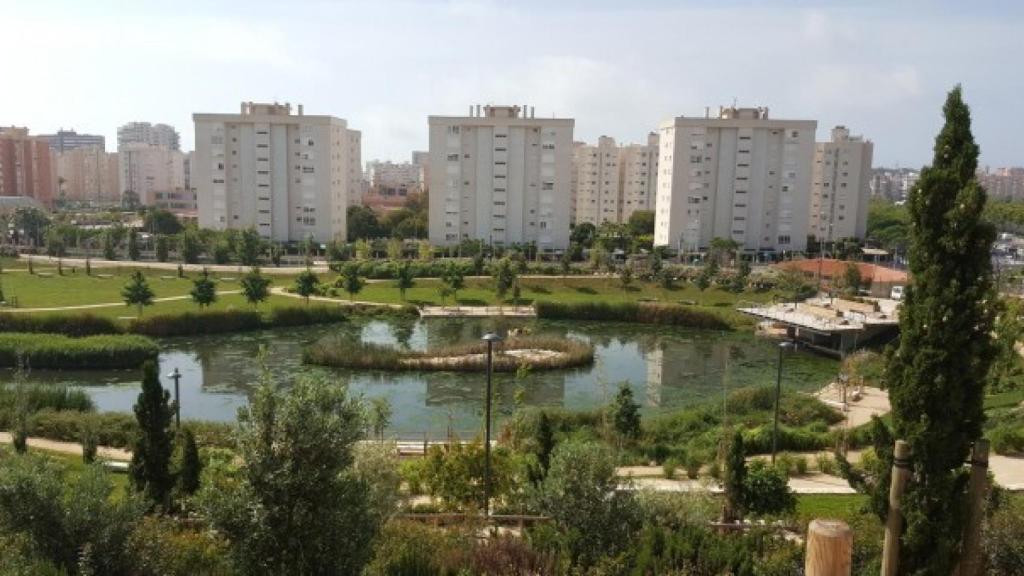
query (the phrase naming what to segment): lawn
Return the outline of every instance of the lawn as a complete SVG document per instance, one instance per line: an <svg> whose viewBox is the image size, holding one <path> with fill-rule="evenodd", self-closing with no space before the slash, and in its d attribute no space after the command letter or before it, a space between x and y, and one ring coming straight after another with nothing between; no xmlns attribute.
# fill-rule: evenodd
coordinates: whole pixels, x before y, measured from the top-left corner
<svg viewBox="0 0 1024 576"><path fill-rule="evenodd" d="M743 301L756 302L772 301L773 292L749 292L738 294L716 287L702 293L692 284L681 285L672 289L664 289L660 285L635 281L625 290L618 278L600 277L556 278L520 278L521 294L519 304L531 304L535 301L548 300L571 303L592 301L617 302L654 301L668 303L696 303L703 306L722 307L732 307ZM494 290L494 281L489 279L466 279L466 287L458 292L458 303L462 305L493 305L499 302ZM417 279L414 287L407 290L406 301L413 304L442 305L440 290L443 285L438 279ZM403 304L400 292L393 281L374 281L368 283L356 297L357 300ZM502 302L509 304L514 303L510 292ZM455 303L450 296L443 303L450 305ZM346 298L344 291L339 291L339 297Z"/></svg>
<svg viewBox="0 0 1024 576"><path fill-rule="evenodd" d="M29 447L29 452L44 455L62 468L66 476L76 476L82 473L86 466L81 456ZM109 476L114 488L111 497L116 499L124 496L128 488L128 476L124 473L110 471ZM14 457L13 447L8 446L0 446L0 458L7 457Z"/></svg>

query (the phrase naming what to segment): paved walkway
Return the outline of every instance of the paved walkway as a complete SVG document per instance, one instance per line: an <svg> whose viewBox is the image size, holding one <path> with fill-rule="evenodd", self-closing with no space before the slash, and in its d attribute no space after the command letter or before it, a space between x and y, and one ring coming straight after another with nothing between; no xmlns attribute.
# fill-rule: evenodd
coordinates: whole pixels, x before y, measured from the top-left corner
<svg viewBox="0 0 1024 576"><path fill-rule="evenodd" d="M343 300L336 298L317 296L311 296L307 299L311 301L329 303L341 305L359 305L366 306L387 307L397 309L402 309L404 305L368 301L350 300ZM304 296L287 291L285 287L271 287L271 294L297 299L306 300Z"/></svg>
<svg viewBox="0 0 1024 576"><path fill-rule="evenodd" d="M27 441L29 448L34 448L48 451L80 456L82 455L82 446L78 443L57 441L47 439L30 437ZM101 446L97 450L97 456L102 459L121 461L131 461L131 452L123 449ZM10 432L0 432L0 444L10 444L14 441Z"/></svg>
<svg viewBox="0 0 1024 576"><path fill-rule="evenodd" d="M494 317L498 316L513 317L536 317L536 310L531 306L425 306L420 309L420 316L425 317Z"/></svg>
<svg viewBox="0 0 1024 576"><path fill-rule="evenodd" d="M123 301L122 302L74 305L58 307L18 308L3 309L3 312L12 313L56 312L58 311L81 310L120 307L128 307ZM191 299L191 295L182 295L180 296L166 297L153 299L153 303ZM241 290L232 290L228 291L217 291L218 296L234 294L240 294Z"/></svg>

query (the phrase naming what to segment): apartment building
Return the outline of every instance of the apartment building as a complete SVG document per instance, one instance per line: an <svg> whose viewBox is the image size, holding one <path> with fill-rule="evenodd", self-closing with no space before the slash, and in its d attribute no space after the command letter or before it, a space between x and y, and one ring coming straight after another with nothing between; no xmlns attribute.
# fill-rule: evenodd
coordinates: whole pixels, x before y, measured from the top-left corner
<svg viewBox="0 0 1024 576"><path fill-rule="evenodd" d="M120 189L122 202L126 205L156 206L166 193L185 190L185 155L179 151L160 146L141 143L128 143L121 147L119 154Z"/></svg>
<svg viewBox="0 0 1024 576"><path fill-rule="evenodd" d="M348 139L348 165L347 169L348 175L347 194L348 198L347 205L359 205L366 191L362 166L361 143L361 131L348 129L347 131Z"/></svg>
<svg viewBox="0 0 1024 576"><path fill-rule="evenodd" d="M747 253L801 251L806 249L816 121L770 119L768 108L722 107L714 118L707 108L704 117L679 117L663 122L660 127L657 195L655 205L655 245L671 246L682 251L706 250L715 237L735 240Z"/></svg>
<svg viewBox="0 0 1024 576"><path fill-rule="evenodd" d="M153 206L171 211L181 217L196 218L198 208L195 188L192 184L192 169L194 157L194 152L182 153L182 165L183 187L154 192Z"/></svg>
<svg viewBox="0 0 1024 576"><path fill-rule="evenodd" d="M373 160L367 163L365 179L369 182L371 193L386 196L396 195L403 196L421 191L422 185L422 170L419 164L408 162L397 163L388 161Z"/></svg>
<svg viewBox="0 0 1024 576"><path fill-rule="evenodd" d="M172 126L165 124L152 124L148 122L139 122L133 121L119 127L117 131L119 152L127 144L144 144L163 147L173 150L180 150L180 137L178 133Z"/></svg>
<svg viewBox="0 0 1024 576"><path fill-rule="evenodd" d="M1024 168L1018 167L1005 167L994 169L986 167L978 170L978 181L984 187L990 198L1001 200L1019 201L1024 198Z"/></svg>
<svg viewBox="0 0 1024 576"><path fill-rule="evenodd" d="M588 223L597 226L605 222L617 223L621 221L622 200L620 182L619 148L613 138L606 136L600 136L596 145L577 144L573 149L574 169L576 173L573 181L575 185L575 224Z"/></svg>
<svg viewBox="0 0 1024 576"><path fill-rule="evenodd" d="M632 214L637 211L648 211L654 209L657 186L658 164L659 149L658 145L659 139L657 133L649 133L646 144L633 144L622 146L620 150L619 160L620 170L620 189L622 197L620 212L620 222L627 222Z"/></svg>
<svg viewBox="0 0 1024 576"><path fill-rule="evenodd" d="M72 130L59 129L55 134L40 135L40 137L48 140L52 151L56 153L61 153L70 151L79 148L98 148L105 151L105 137L101 135L85 134L80 134Z"/></svg>
<svg viewBox="0 0 1024 576"><path fill-rule="evenodd" d="M532 108L503 105L471 106L467 116L429 116L430 188L429 207L430 241L437 245L453 245L465 240L480 240L495 245L534 244L543 252L565 249L569 243L572 158L574 120L566 118L535 118Z"/></svg>
<svg viewBox="0 0 1024 576"><path fill-rule="evenodd" d="M291 104L243 102L238 114L195 113L193 117L195 124L195 152L192 167L192 180L197 194L199 223L201 227L220 229L253 227L265 238L283 242L298 242L309 238L321 242L346 238L346 217L353 159L360 156L358 132L349 129L346 120L327 115L305 115L301 103L293 115Z"/></svg>
<svg viewBox="0 0 1024 576"><path fill-rule="evenodd" d="M58 196L66 201L83 203L90 205L103 205L118 204L121 197L119 155L115 153L107 153L101 146L74 146L53 154L55 160L58 186ZM50 140L51 150L54 142Z"/></svg>
<svg viewBox="0 0 1024 576"><path fill-rule="evenodd" d="M871 197L885 199L896 202L906 201L911 189L920 177L919 169L898 168L876 168L872 170L870 185L870 191Z"/></svg>
<svg viewBox="0 0 1024 576"><path fill-rule="evenodd" d="M53 164L48 139L30 135L28 128L10 127L0 127L0 196L14 196L31 198L45 206L51 206L56 194L56 170Z"/></svg>
<svg viewBox="0 0 1024 576"><path fill-rule="evenodd" d="M812 180L809 234L820 241L829 242L847 238L863 239L866 233L868 206L871 190L873 143L860 136L852 136L845 126L837 126L831 130L830 142L816 143L812 171Z"/></svg>
<svg viewBox="0 0 1024 576"><path fill-rule="evenodd" d="M428 151L413 151L411 154L411 162L420 167L420 182L425 189L429 186L430 176L429 166L430 162L430 156Z"/></svg>

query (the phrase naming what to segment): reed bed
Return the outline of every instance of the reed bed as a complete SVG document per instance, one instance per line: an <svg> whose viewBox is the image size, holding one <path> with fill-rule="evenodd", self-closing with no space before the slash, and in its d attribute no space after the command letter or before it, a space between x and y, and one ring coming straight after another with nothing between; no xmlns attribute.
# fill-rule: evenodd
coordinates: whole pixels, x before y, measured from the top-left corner
<svg viewBox="0 0 1024 576"><path fill-rule="evenodd" d="M27 367L31 369L112 369L137 368L147 360L156 360L159 350L155 342L147 337L136 335L100 335L75 338L57 334L7 333L0 335L0 367Z"/></svg>
<svg viewBox="0 0 1024 576"><path fill-rule="evenodd" d="M649 324L670 325L702 329L731 330L734 326L721 315L713 311L675 304L632 302L613 303L599 302L568 303L548 301L539 301L535 306L537 317L545 319L570 319L631 322Z"/></svg>

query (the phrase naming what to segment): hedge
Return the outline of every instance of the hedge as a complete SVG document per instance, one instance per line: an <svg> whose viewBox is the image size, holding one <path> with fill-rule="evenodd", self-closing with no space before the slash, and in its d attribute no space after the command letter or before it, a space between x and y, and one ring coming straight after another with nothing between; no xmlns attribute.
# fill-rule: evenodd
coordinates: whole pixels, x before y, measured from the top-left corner
<svg viewBox="0 0 1024 576"><path fill-rule="evenodd" d="M98 445L119 448L129 448L138 430L138 426L134 415L126 412L80 412L71 410L59 411L51 409L44 409L31 415L28 420L28 436L68 442L80 442L86 427L95 433ZM233 438L234 425L230 423L185 420L181 425L192 430L199 445L226 448L234 447Z"/></svg>
<svg viewBox="0 0 1024 576"><path fill-rule="evenodd" d="M122 331L114 320L89 314L75 314L69 315L51 314L41 315L22 313L0 313L0 332L47 333L63 334L67 336L78 337L105 334L116 334Z"/></svg>
<svg viewBox="0 0 1024 576"><path fill-rule="evenodd" d="M651 303L613 303L599 302L567 303L548 301L540 301L535 304L537 317L545 319L574 319L629 322L682 326L702 329L731 330L733 326L719 315L713 312L680 305Z"/></svg>
<svg viewBox="0 0 1024 576"><path fill-rule="evenodd" d="M155 342L148 338L136 335L101 335L73 338L58 334L9 333L0 335L0 367L14 367L21 366L33 369L109 369L138 368L144 361L157 359L159 349Z"/></svg>

